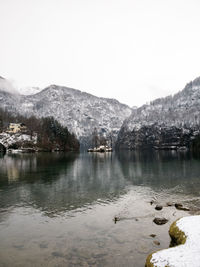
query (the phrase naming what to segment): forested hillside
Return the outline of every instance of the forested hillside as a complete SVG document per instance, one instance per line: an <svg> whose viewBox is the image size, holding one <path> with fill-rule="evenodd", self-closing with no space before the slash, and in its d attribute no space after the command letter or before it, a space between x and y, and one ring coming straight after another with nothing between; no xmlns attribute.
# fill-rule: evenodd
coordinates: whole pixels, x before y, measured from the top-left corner
<svg viewBox="0 0 200 267"><path fill-rule="evenodd" d="M62 126L59 122L52 117L40 118L40 119L33 116L28 118L18 114L14 115L7 111L0 108L0 132L5 132L10 122L11 123L24 123L27 127L27 133L31 135L37 132L37 147L46 150L61 150L65 151L72 150L79 150L79 143L74 134L69 132L67 128Z"/></svg>
<svg viewBox="0 0 200 267"><path fill-rule="evenodd" d="M117 146L119 148L131 149L140 148L148 148L157 147L158 149L171 148L179 148L185 146L190 147L195 139L200 135L200 77L188 83L183 90L174 95L154 100L148 105L144 105L137 109L133 109L131 116L125 120L118 135Z"/></svg>

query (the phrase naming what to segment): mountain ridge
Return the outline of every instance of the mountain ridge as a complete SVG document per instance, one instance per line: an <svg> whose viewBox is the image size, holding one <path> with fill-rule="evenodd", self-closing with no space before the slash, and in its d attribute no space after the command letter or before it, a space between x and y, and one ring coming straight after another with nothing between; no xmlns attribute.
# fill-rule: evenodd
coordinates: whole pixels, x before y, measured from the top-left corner
<svg viewBox="0 0 200 267"><path fill-rule="evenodd" d="M119 130L125 118L131 114L131 109L128 105L120 103L119 101L111 98L105 98L97 97L93 95L79 90L64 86L50 85L34 95L20 95L15 96L9 92L0 92L0 106L11 112L17 112L28 117L34 115L37 117L45 117L54 116L61 124L65 126L78 137L82 146L88 147L91 143L93 131L96 127L99 134L105 137L112 135L113 139L113 142L115 142Z"/></svg>
<svg viewBox="0 0 200 267"><path fill-rule="evenodd" d="M124 122L119 132L117 143L118 148L134 149L136 148L145 147L162 146L165 142L168 146L175 144L180 144L176 146L189 146L199 130L200 126L200 77L198 77L190 82L180 91L174 95L156 99L148 104L142 106L137 109L132 111L132 113ZM175 141L170 142L170 138ZM173 136L173 132L176 137L175 139Z"/></svg>

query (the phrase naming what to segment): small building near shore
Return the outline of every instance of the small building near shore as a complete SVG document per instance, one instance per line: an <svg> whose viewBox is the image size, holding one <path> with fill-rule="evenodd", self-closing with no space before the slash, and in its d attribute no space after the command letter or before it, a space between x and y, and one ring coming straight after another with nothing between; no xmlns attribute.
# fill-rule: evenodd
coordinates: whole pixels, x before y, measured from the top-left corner
<svg viewBox="0 0 200 267"><path fill-rule="evenodd" d="M20 132L26 132L27 130L27 128L25 124L23 123L10 123L8 128L6 132L8 133L12 133L14 134Z"/></svg>

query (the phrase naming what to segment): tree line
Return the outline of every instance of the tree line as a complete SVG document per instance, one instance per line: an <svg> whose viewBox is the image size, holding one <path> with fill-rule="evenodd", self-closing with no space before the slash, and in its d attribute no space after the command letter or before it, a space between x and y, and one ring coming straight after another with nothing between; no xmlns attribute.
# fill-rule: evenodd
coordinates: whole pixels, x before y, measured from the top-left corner
<svg viewBox="0 0 200 267"><path fill-rule="evenodd" d="M5 132L8 127L10 123L24 123L27 128L27 134L34 135L32 134L37 133L37 144L36 146L42 149L47 150L61 150L65 151L74 150L76 151L79 150L79 142L73 133L70 133L67 128L61 125L54 117L50 117L36 118L35 116L27 117L17 114L13 115L8 111L0 108L0 132Z"/></svg>

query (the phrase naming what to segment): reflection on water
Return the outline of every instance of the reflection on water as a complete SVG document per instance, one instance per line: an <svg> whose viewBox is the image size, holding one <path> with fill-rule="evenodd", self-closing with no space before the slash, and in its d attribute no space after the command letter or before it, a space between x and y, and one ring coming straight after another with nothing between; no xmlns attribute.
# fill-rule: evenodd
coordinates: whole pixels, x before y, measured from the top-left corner
<svg viewBox="0 0 200 267"><path fill-rule="evenodd" d="M162 204L168 201L180 201L196 207L200 205L200 162L198 158L194 158L188 153L166 152L126 152L117 153L84 153L80 154L68 153L21 154L0 156L0 266L48 266L71 266L144 266L145 257L150 252L157 249L149 236L152 233L156 233L158 240L161 244L160 248L167 247L169 242L168 233L169 224L180 216L188 215L184 212L175 210L171 207L165 208L159 212L159 216L164 216L169 219L169 223L161 227L152 224L153 217L158 214L148 202L153 198ZM113 221L114 216L119 216L122 220L115 225Z"/></svg>
<svg viewBox="0 0 200 267"><path fill-rule="evenodd" d="M199 194L200 184L200 158L194 159L190 153L183 152L179 153L175 151L151 151L149 152L128 152L125 154L118 154L118 159L125 179L129 180L132 184L149 186L155 190L162 190L171 189L178 186L181 186L183 193Z"/></svg>
<svg viewBox="0 0 200 267"><path fill-rule="evenodd" d="M15 156L6 155L0 162L0 185L3 190L0 195L0 207L5 207L23 204L36 206L51 214L84 206L100 199L106 201L122 193L125 187L126 182L123 178L120 167L116 160L113 161L111 153L105 154L91 154L93 155L83 154L79 155L75 154L47 154L25 155L13 155Z"/></svg>

